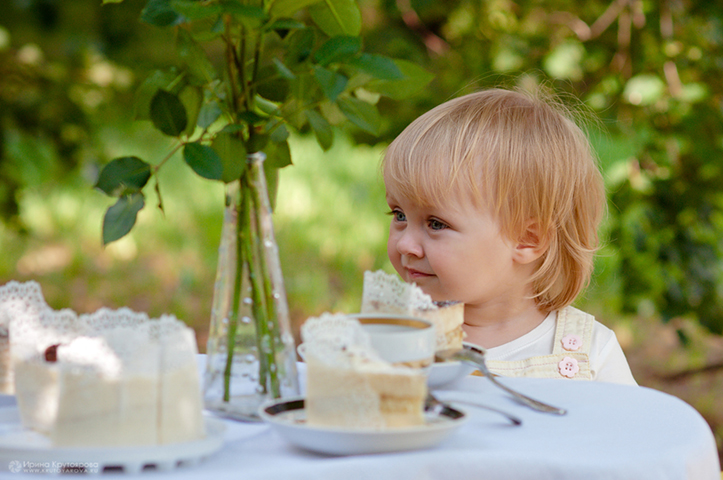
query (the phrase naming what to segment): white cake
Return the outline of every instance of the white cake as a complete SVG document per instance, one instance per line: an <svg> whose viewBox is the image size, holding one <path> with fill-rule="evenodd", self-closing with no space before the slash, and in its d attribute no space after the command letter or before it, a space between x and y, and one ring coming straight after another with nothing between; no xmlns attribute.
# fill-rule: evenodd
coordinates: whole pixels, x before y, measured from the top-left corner
<svg viewBox="0 0 723 480"><path fill-rule="evenodd" d="M393 366L379 358L371 347L368 337L357 320L341 315L324 314L320 317L307 320L301 327L307 376L305 408L308 424L315 425L354 428L368 428L377 429L403 427L422 424L424 420L423 407L427 391L426 377L421 369Z"/></svg>
<svg viewBox="0 0 723 480"><path fill-rule="evenodd" d="M7 303L3 310L9 318L9 334L17 402L24 427L49 435L54 446L129 446L184 442L201 438L205 436L199 375L196 365L196 343L193 331L173 316L166 315L154 320L125 308L118 310L101 309L90 315L77 315L71 310L54 311L42 303L14 301L11 308Z"/></svg>
<svg viewBox="0 0 723 480"><path fill-rule="evenodd" d="M368 271L364 273L364 280L361 313L385 313L406 315L425 319L431 321L435 326L437 338L436 350L455 349L461 349L465 334L462 328L464 320L464 303L455 301L435 302L415 284L405 283L395 276L379 270L375 272Z"/></svg>

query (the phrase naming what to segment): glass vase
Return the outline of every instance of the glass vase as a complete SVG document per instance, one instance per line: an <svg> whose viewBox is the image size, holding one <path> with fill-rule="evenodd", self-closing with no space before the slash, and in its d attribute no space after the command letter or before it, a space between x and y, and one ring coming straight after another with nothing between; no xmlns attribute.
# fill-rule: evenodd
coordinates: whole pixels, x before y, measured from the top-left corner
<svg viewBox="0 0 723 480"><path fill-rule="evenodd" d="M248 154L246 169L240 180L227 184L222 234L220 243L207 350L207 361L204 379L204 407L218 415L246 421L259 421L258 407L268 399L299 395L299 387L296 365L296 351L288 314L288 308L271 216L271 211L263 165L265 157L263 153Z"/></svg>

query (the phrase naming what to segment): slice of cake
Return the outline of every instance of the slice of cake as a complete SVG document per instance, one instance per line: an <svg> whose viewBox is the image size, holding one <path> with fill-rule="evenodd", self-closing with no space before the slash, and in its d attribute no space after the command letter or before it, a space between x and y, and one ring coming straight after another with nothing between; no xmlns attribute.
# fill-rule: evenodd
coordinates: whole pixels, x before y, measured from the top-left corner
<svg viewBox="0 0 723 480"><path fill-rule="evenodd" d="M126 308L112 310L103 308L92 314L79 316L70 309L55 311L43 304L39 306L15 298L11 308L1 309L9 318L9 341L17 402L23 426L48 435L54 446L132 446L185 442L203 438L205 434L199 373L196 364L196 344L194 332L171 314L154 319Z"/></svg>
<svg viewBox="0 0 723 480"><path fill-rule="evenodd" d="M381 359L371 347L368 337L357 320L341 315L324 314L320 317L307 320L301 328L307 372L305 409L308 423L312 425L352 428L369 428L376 429L405 427L424 423L423 406L427 391L425 373L419 369L393 366Z"/></svg>
<svg viewBox="0 0 723 480"><path fill-rule="evenodd" d="M435 326L437 337L437 350L452 349L461 349L465 334L462 328L464 320L464 304L456 301L449 301L435 302L415 284L409 284L402 281L397 277L380 270L373 272L368 271L364 273L364 280L361 313L388 313L399 314L422 318L431 321Z"/></svg>

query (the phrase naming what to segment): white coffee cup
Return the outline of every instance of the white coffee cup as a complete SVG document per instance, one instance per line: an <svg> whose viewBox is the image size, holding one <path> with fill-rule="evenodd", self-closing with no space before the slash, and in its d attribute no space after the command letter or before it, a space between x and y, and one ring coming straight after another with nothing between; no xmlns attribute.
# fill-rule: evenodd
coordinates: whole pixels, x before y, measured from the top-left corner
<svg viewBox="0 0 723 480"><path fill-rule="evenodd" d="M349 315L349 317L358 320L370 338L372 346L382 359L393 364L402 364L414 367L426 367L433 364L436 344L435 326L429 321L424 319L408 316L390 314L370 313Z"/></svg>

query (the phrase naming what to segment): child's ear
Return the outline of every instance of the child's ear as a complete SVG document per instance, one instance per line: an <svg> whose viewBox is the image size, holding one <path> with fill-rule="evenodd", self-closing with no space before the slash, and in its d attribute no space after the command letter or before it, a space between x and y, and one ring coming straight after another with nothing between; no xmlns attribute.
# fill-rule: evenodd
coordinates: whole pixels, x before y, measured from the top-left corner
<svg viewBox="0 0 723 480"><path fill-rule="evenodd" d="M514 257L515 261L521 264L527 264L535 261L541 257L546 251L549 246L549 237L542 230L538 221L530 220L527 225L515 248Z"/></svg>

